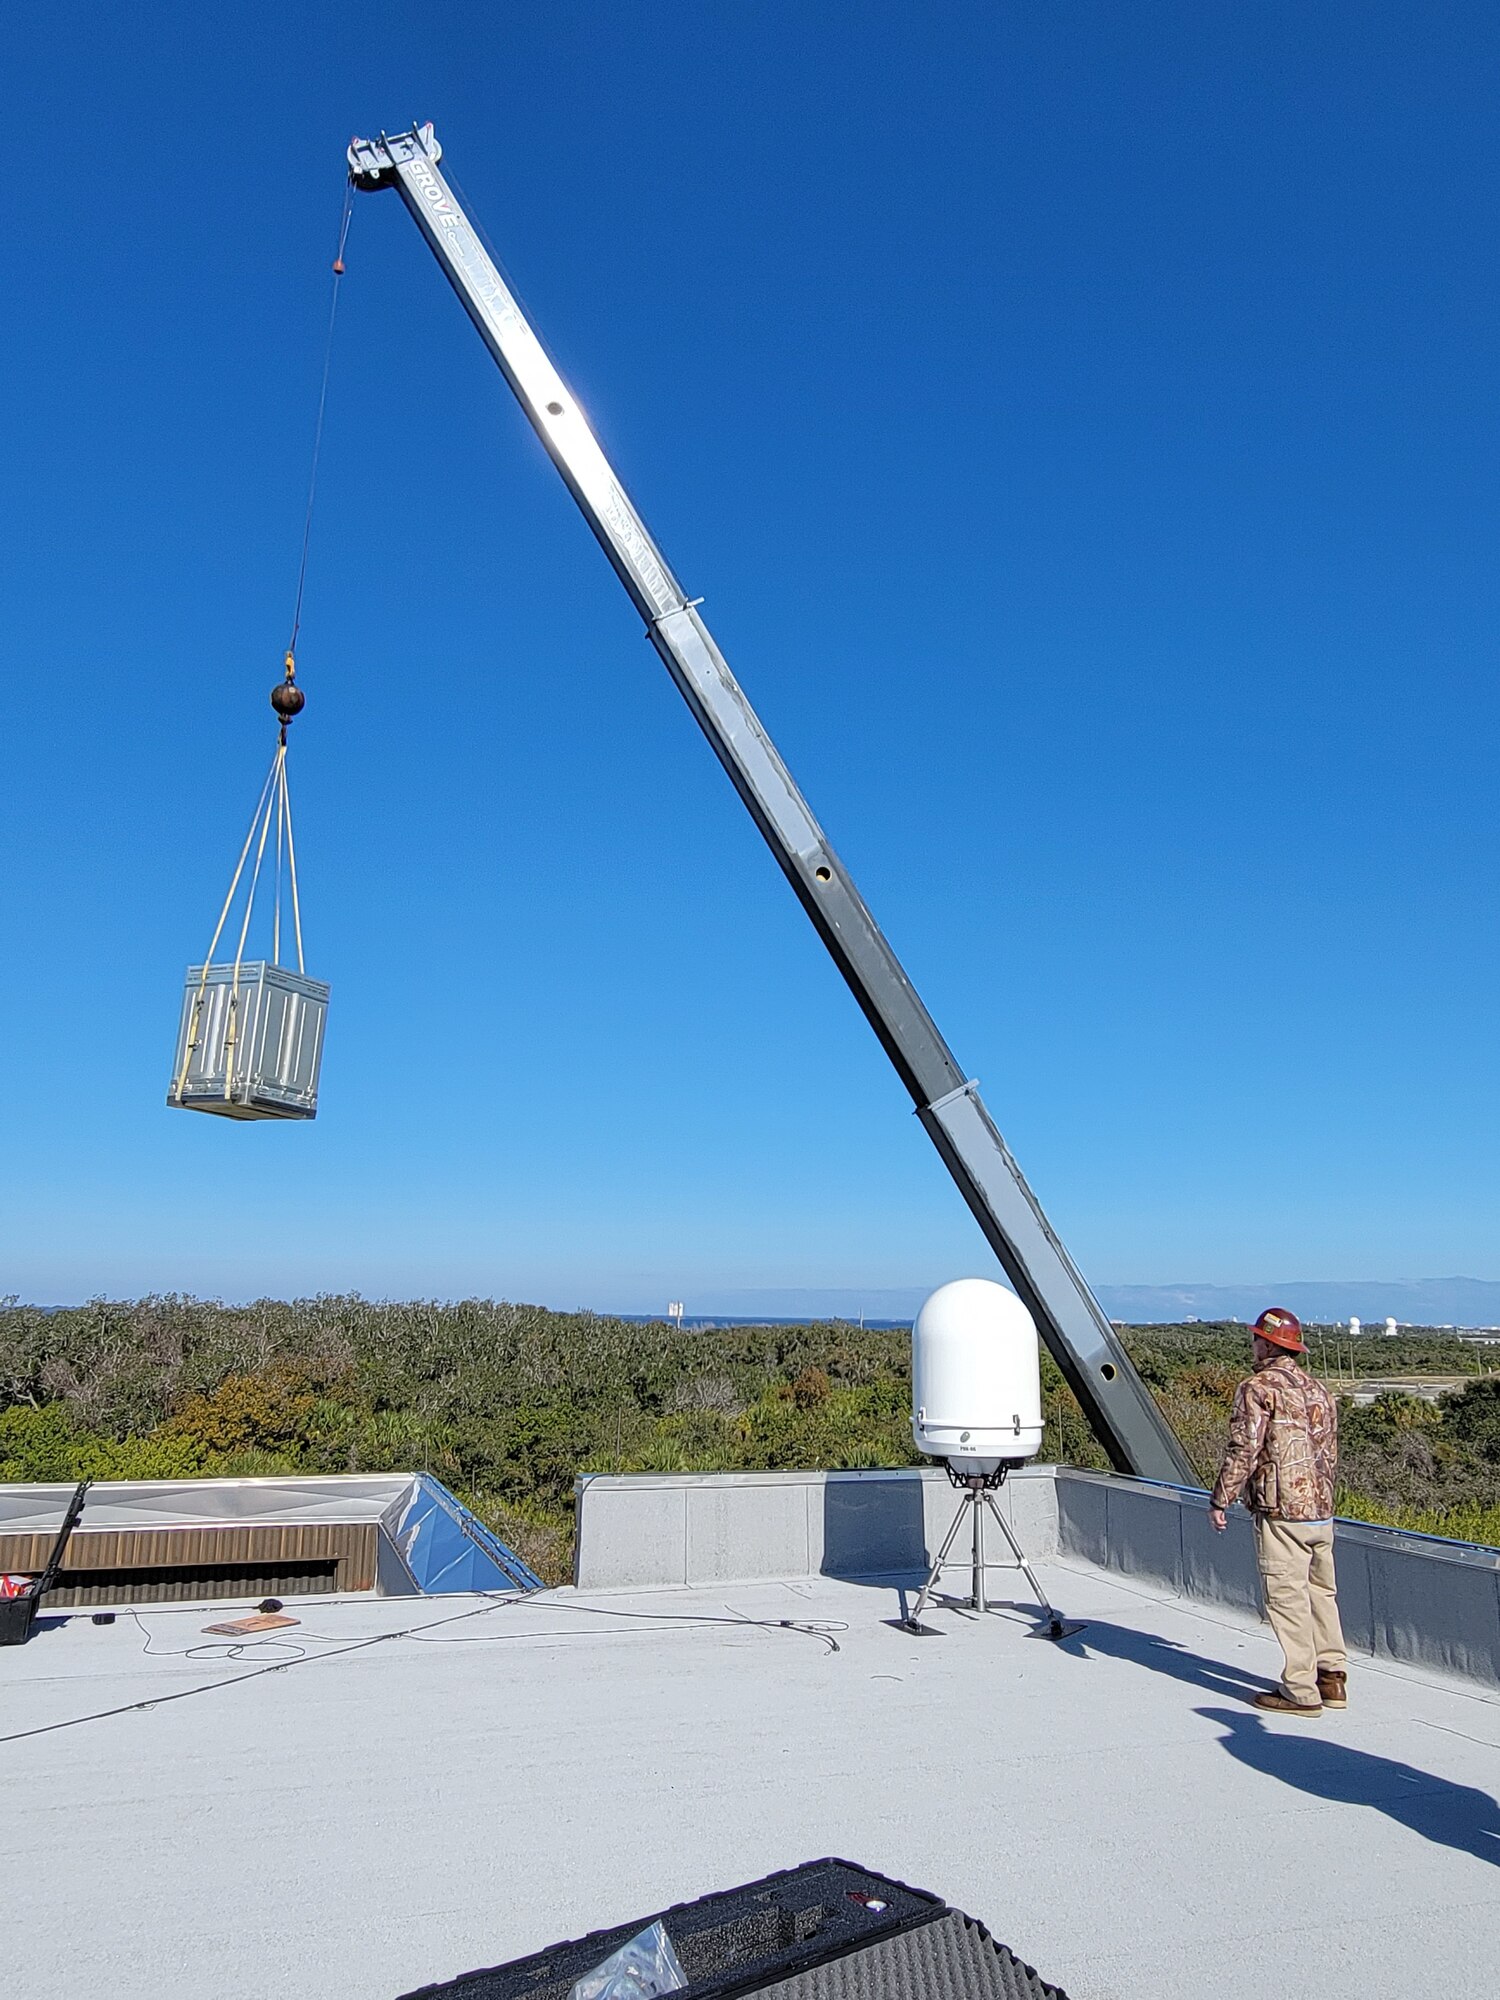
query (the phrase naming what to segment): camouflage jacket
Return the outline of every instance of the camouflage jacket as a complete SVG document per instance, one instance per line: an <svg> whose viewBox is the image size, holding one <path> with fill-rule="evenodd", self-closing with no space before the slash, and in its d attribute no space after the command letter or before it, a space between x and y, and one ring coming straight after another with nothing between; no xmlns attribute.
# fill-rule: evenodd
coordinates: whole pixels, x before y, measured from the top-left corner
<svg viewBox="0 0 1500 2000"><path fill-rule="evenodd" d="M1211 1504L1222 1509L1242 1495L1251 1510L1293 1522L1323 1521L1332 1518L1337 1457L1337 1415L1334 1401L1325 1387L1285 1354L1258 1365L1254 1374L1238 1386L1232 1414L1229 1445L1213 1490Z"/></svg>

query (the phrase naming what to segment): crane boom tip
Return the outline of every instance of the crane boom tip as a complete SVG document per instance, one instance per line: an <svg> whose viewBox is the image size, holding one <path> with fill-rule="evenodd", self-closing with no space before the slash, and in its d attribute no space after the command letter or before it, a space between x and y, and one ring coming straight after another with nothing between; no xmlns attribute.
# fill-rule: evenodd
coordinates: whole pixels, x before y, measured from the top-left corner
<svg viewBox="0 0 1500 2000"><path fill-rule="evenodd" d="M350 178L359 187L370 189L388 185L396 165L421 155L435 163L442 158L442 148L436 140L432 123L428 121L397 134L389 135L383 132L375 139L353 138L347 150Z"/></svg>

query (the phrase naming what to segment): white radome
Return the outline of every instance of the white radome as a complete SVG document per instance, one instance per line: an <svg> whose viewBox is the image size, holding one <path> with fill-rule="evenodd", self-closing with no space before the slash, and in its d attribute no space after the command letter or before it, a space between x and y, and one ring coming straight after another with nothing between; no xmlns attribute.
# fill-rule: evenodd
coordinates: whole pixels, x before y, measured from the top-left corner
<svg viewBox="0 0 1500 2000"><path fill-rule="evenodd" d="M1026 1461L1040 1450L1043 1436L1038 1339L1032 1314L1014 1293L991 1279L966 1278L941 1285L923 1304L913 1325L912 1380L913 1437L919 1452L946 1460L960 1475L991 1474L1003 1464Z"/></svg>

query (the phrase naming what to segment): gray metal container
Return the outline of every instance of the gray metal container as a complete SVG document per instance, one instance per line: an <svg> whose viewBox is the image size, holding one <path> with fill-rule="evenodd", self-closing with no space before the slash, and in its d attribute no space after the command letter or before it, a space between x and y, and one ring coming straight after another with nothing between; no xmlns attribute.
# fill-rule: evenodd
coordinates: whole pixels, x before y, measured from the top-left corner
<svg viewBox="0 0 1500 2000"><path fill-rule="evenodd" d="M168 1105L242 1119L275 1118L310 1119L316 1115L318 1080L330 987L275 963L256 961L219 965L191 967L187 973L173 1074L168 1096Z"/></svg>

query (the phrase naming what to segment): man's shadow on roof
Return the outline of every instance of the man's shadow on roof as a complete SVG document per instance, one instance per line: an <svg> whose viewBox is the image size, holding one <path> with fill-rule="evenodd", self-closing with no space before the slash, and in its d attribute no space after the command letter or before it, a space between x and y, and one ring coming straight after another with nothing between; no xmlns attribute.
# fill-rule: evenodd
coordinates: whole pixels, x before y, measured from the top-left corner
<svg viewBox="0 0 1500 2000"><path fill-rule="evenodd" d="M1500 1803L1477 1788L1453 1783L1410 1765L1336 1742L1325 1732L1340 1725L1339 1718L1312 1725L1299 1720L1288 1730L1274 1729L1254 1710L1205 1707L1194 1712L1226 1727L1221 1746L1240 1762L1329 1803L1364 1805L1384 1813L1425 1838L1500 1866ZM1084 1659L1102 1656L1130 1662L1217 1694L1241 1699L1273 1683L1235 1666L1205 1657L1172 1641L1092 1618L1076 1636L1058 1643L1056 1650Z"/></svg>
<svg viewBox="0 0 1500 2000"><path fill-rule="evenodd" d="M1298 1721L1294 1733L1270 1729L1258 1713L1204 1707L1195 1712L1227 1727L1221 1745L1239 1762L1331 1803L1364 1805L1383 1813L1427 1839L1500 1866L1500 1806L1493 1797L1473 1787L1453 1783L1405 1763L1336 1743L1325 1734L1312 1735L1307 1723Z"/></svg>
<svg viewBox="0 0 1500 2000"><path fill-rule="evenodd" d="M1274 1685L1270 1679L1221 1661L1210 1659L1176 1642L1090 1617L1077 1634L1057 1643L1057 1650L1084 1660L1096 1655L1126 1661L1183 1681L1215 1695L1242 1698Z"/></svg>

